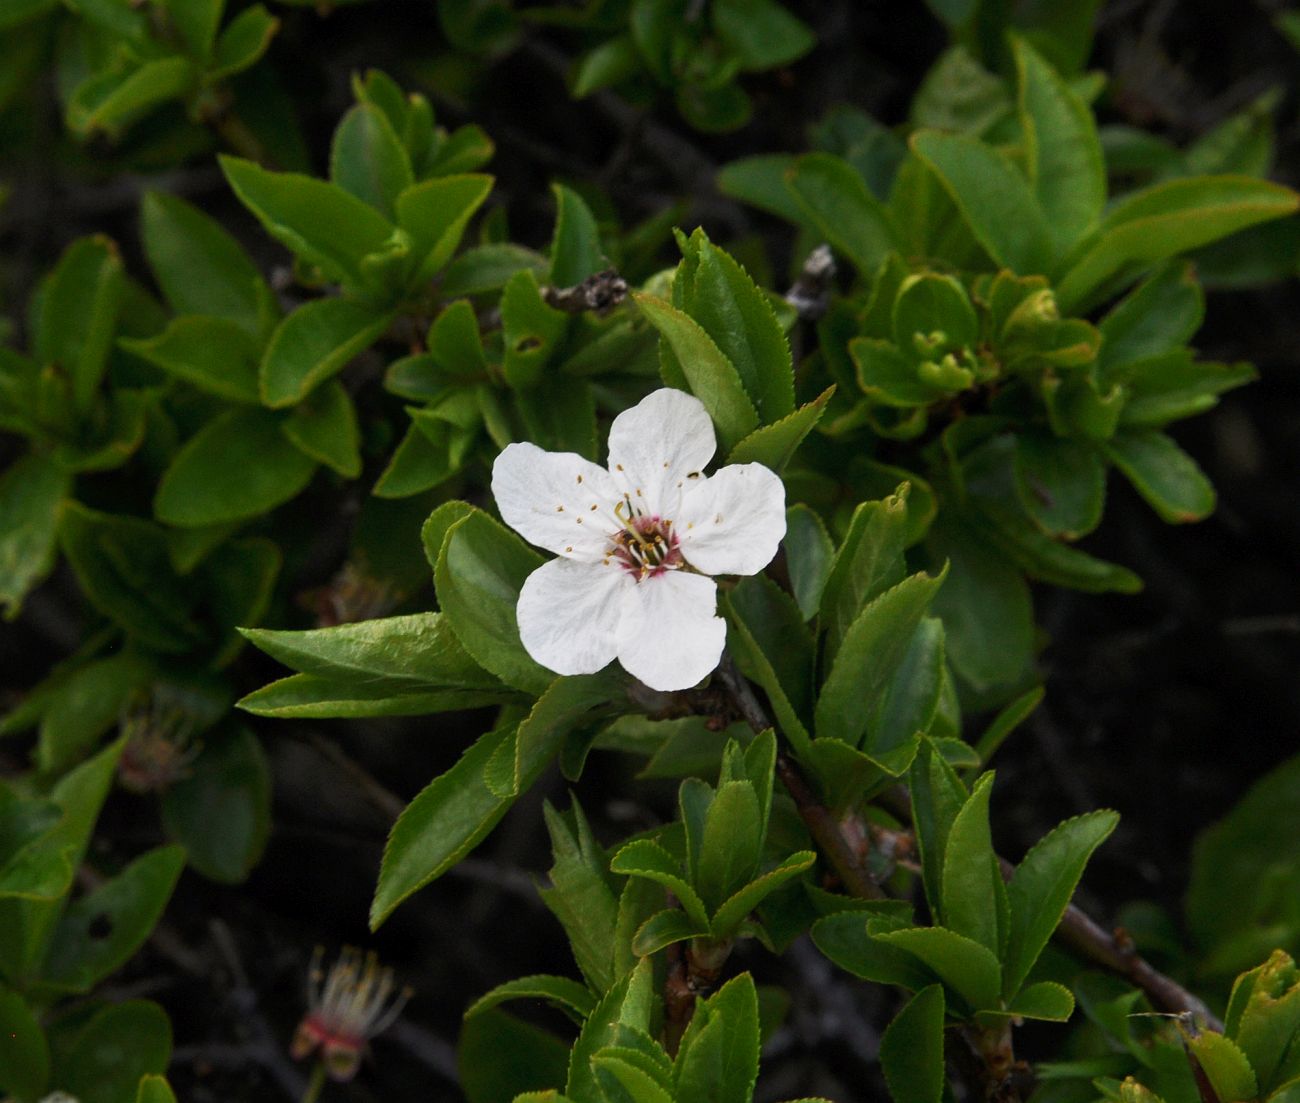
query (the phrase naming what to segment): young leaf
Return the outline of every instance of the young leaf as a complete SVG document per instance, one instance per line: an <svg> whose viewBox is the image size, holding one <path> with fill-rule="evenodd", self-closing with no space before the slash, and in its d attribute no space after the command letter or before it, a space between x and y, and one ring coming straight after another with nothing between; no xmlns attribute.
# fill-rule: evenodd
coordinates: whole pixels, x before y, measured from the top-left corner
<svg viewBox="0 0 1300 1103"><path fill-rule="evenodd" d="M761 815L754 788L748 781L729 781L719 787L706 815L693 879L701 897L710 910L717 909L728 897L751 879L756 869L763 841L760 829Z"/></svg>
<svg viewBox="0 0 1300 1103"><path fill-rule="evenodd" d="M1091 854L1113 831L1118 821L1117 813L1099 811L1065 821L1036 844L1018 866L1007 887L1010 910L1010 927L1005 956L1003 994L1009 998L1015 995L1055 929L1070 900Z"/></svg>
<svg viewBox="0 0 1300 1103"><path fill-rule="evenodd" d="M165 523L186 527L213 525L263 514L297 495L309 483L317 463L293 446L281 431L281 420L262 409L235 408L213 419L181 448L160 481L154 500L155 515Z"/></svg>
<svg viewBox="0 0 1300 1103"><path fill-rule="evenodd" d="M783 471L803 442L820 420L835 389L834 384L816 398L777 422L760 427L737 443L728 456L728 463L761 463L779 473Z"/></svg>
<svg viewBox="0 0 1300 1103"><path fill-rule="evenodd" d="M403 191L395 200L398 224L411 236L412 254L417 260L409 282L417 287L429 280L446 265L459 244L470 220L490 193L494 181L491 176L467 174L442 176L418 183ZM451 292L451 271L442 288L445 298L470 292L466 290Z"/></svg>
<svg viewBox="0 0 1300 1103"><path fill-rule="evenodd" d="M679 908L669 908L656 913L645 920L633 935L631 946L633 953L642 957L649 956L668 946L697 937L708 936L709 926L700 926Z"/></svg>
<svg viewBox="0 0 1300 1103"><path fill-rule="evenodd" d="M1222 1034L1206 1031L1186 1040L1187 1047L1205 1074L1217 1098L1226 1102L1253 1100L1260 1094L1255 1073L1245 1055L1232 1040Z"/></svg>
<svg viewBox="0 0 1300 1103"><path fill-rule="evenodd" d="M752 977L746 973L730 980L709 998L698 1001L681 1043L673 1073L676 1100L680 1103L750 1103L758 1073L760 1041L758 997Z"/></svg>
<svg viewBox="0 0 1300 1103"><path fill-rule="evenodd" d="M753 910L766 898L793 878L810 868L816 862L816 855L810 851L798 851L785 859L773 869L761 875L738 890L718 907L712 919L712 936L718 939L731 937Z"/></svg>
<svg viewBox="0 0 1300 1103"><path fill-rule="evenodd" d="M942 985L931 985L919 991L895 1017L886 1029L880 1042L880 1062L894 1103L939 1103L945 1084L943 1045L945 1003Z"/></svg>
<svg viewBox="0 0 1300 1103"><path fill-rule="evenodd" d="M702 899L690 882L683 877L680 864L660 844L648 839L637 839L623 846L609 863L611 872L642 877L661 885L676 896L684 911L694 924L704 930L708 930L708 911Z"/></svg>

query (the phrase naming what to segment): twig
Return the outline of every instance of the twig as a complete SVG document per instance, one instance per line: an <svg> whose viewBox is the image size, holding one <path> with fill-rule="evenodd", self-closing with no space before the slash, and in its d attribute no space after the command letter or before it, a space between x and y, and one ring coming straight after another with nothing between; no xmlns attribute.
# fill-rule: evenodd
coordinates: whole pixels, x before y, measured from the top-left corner
<svg viewBox="0 0 1300 1103"><path fill-rule="evenodd" d="M625 300L629 286L614 268L607 268L588 277L577 284L566 288L545 287L542 291L543 298L549 306L570 314L593 313L598 317L603 317Z"/></svg>
<svg viewBox="0 0 1300 1103"><path fill-rule="evenodd" d="M801 320L816 321L825 314L829 304L829 295L836 270L836 264L829 245L824 243L815 247L802 264L799 276L784 296L785 300L795 308Z"/></svg>

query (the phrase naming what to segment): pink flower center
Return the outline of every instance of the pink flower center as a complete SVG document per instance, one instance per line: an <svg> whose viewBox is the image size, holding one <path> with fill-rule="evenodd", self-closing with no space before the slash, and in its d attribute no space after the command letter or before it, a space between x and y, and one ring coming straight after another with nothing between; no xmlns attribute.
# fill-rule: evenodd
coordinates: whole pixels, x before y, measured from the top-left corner
<svg viewBox="0 0 1300 1103"><path fill-rule="evenodd" d="M666 571L680 568L684 562L671 522L656 515L643 515L635 517L612 536L613 544L607 554L615 559L639 581L662 574Z"/></svg>

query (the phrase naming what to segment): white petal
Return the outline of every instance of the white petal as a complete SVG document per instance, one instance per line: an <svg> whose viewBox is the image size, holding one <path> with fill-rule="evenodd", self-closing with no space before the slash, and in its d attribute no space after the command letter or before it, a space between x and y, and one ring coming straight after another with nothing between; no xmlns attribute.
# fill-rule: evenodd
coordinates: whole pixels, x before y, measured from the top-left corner
<svg viewBox="0 0 1300 1103"><path fill-rule="evenodd" d="M562 675L596 673L615 658L618 648L618 631L626 588L637 586L632 576L619 566L577 562L560 558L548 562L530 574L521 589L516 610L521 640L528 653L540 664Z"/></svg>
<svg viewBox="0 0 1300 1103"><path fill-rule="evenodd" d="M713 424L700 400L684 392L669 388L661 388L615 418L609 434L609 469L638 510L662 515L675 509L678 485L707 464L717 448Z"/></svg>
<svg viewBox="0 0 1300 1103"><path fill-rule="evenodd" d="M635 584L623 594L623 613L619 627L618 658L625 669L654 690L671 691L692 687L717 668L727 636L725 621L716 615L716 584L709 578L680 571L669 571Z"/></svg>
<svg viewBox="0 0 1300 1103"><path fill-rule="evenodd" d="M696 569L711 575L726 574L749 575L757 573L773 559L785 534L785 491L781 479L767 467L757 463L725 466L712 476L689 486L684 495L677 516L672 519L682 554Z"/></svg>
<svg viewBox="0 0 1300 1103"><path fill-rule="evenodd" d="M621 495L607 471L574 453L550 453L530 443L511 443L498 456L493 466L492 491L505 522L530 542L562 556L588 562L602 558L609 547L609 535L621 527L613 512Z"/></svg>

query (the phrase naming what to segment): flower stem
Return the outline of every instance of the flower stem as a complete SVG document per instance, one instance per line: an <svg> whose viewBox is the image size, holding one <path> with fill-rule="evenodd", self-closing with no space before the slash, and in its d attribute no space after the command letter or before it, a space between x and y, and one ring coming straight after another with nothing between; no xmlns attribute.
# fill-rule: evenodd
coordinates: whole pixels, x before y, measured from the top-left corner
<svg viewBox="0 0 1300 1103"><path fill-rule="evenodd" d="M316 1103L320 1096L326 1081L327 1073L325 1064L319 1060L314 1063L308 1084L301 1098L300 1103Z"/></svg>

